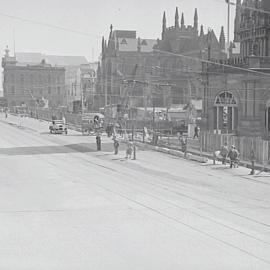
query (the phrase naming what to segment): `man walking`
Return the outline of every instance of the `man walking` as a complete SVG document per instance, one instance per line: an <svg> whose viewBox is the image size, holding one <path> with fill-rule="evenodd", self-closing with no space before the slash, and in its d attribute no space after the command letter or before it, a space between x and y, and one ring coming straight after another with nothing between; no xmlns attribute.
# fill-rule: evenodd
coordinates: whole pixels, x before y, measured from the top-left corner
<svg viewBox="0 0 270 270"><path fill-rule="evenodd" d="M194 129L194 134L193 139L198 138L199 138L199 127L196 125Z"/></svg>
<svg viewBox="0 0 270 270"><path fill-rule="evenodd" d="M239 153L237 149L236 151L236 147L233 145L232 145L230 150L228 154L228 156L230 159L230 168L234 167L235 169L236 165L238 168L239 157Z"/></svg>
<svg viewBox="0 0 270 270"><path fill-rule="evenodd" d="M99 134L98 133L96 137L97 151L101 151L101 138Z"/></svg>
<svg viewBox="0 0 270 270"><path fill-rule="evenodd" d="M222 158L222 164L226 164L226 159L228 155L229 151L228 149L227 142L225 142L224 145L222 145L221 149L220 154Z"/></svg>
<svg viewBox="0 0 270 270"><path fill-rule="evenodd" d="M114 142L114 154L117 155L118 153L119 147L119 143L117 139L116 138L116 137L113 138Z"/></svg>
<svg viewBox="0 0 270 270"><path fill-rule="evenodd" d="M133 151L133 144L130 140L127 144L126 155L126 159L131 159L131 158Z"/></svg>
<svg viewBox="0 0 270 270"><path fill-rule="evenodd" d="M256 160L254 151L255 150L251 149L250 157L251 163L251 170L250 175L254 175L255 173L255 160Z"/></svg>

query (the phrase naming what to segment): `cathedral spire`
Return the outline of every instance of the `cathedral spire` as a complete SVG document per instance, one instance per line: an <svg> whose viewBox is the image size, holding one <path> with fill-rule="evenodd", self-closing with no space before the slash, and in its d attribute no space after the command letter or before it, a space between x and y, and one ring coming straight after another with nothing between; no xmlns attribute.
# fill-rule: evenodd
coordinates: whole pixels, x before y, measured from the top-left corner
<svg viewBox="0 0 270 270"><path fill-rule="evenodd" d="M202 24L201 26L200 33L200 37L203 37L204 35L204 29Z"/></svg>
<svg viewBox="0 0 270 270"><path fill-rule="evenodd" d="M102 38L102 55L104 52L104 45L105 47L104 39L104 35Z"/></svg>
<svg viewBox="0 0 270 270"><path fill-rule="evenodd" d="M185 26L184 17L184 13L182 13L181 20L181 28L183 29Z"/></svg>
<svg viewBox="0 0 270 270"><path fill-rule="evenodd" d="M166 15L164 10L163 16L162 29L162 39L163 41L164 37L166 30Z"/></svg>
<svg viewBox="0 0 270 270"><path fill-rule="evenodd" d="M223 50L225 50L225 40L224 27L222 26L219 40L220 48Z"/></svg>
<svg viewBox="0 0 270 270"><path fill-rule="evenodd" d="M112 37L113 25L111 23L110 28L110 32L109 39L111 39ZM109 41L110 41L111 40L109 40Z"/></svg>
<svg viewBox="0 0 270 270"><path fill-rule="evenodd" d="M195 9L194 20L194 30L197 31L198 31L198 17L197 8Z"/></svg>
<svg viewBox="0 0 270 270"><path fill-rule="evenodd" d="M176 7L175 18L175 27L178 28L179 28L179 18L178 7Z"/></svg>

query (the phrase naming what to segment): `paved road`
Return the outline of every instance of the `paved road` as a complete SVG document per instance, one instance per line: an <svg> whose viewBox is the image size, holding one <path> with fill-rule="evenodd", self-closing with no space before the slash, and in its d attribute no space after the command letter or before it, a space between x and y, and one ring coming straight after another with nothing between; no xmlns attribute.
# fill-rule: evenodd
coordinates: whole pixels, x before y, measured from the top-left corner
<svg viewBox="0 0 270 270"><path fill-rule="evenodd" d="M49 135L47 123L25 118L20 120L11 116L7 119L0 114L0 269L30 269L123 270L159 270L200 269L270 270L270 174L249 176L246 168L230 169L221 165L201 164L139 148L137 161L124 159L124 145L118 156L113 155L112 140L103 136L102 152L96 152L95 138L81 135L73 130L67 135Z"/></svg>

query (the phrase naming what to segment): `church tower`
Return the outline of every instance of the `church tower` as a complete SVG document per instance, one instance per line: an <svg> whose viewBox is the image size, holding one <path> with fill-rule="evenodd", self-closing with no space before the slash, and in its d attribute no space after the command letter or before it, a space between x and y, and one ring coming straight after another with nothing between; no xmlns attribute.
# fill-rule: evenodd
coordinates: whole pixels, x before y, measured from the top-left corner
<svg viewBox="0 0 270 270"><path fill-rule="evenodd" d="M185 13L182 13L181 20L181 29L184 29L185 27L184 14Z"/></svg>
<svg viewBox="0 0 270 270"><path fill-rule="evenodd" d="M198 31L198 17L197 8L195 9L194 20L194 29L197 33Z"/></svg>
<svg viewBox="0 0 270 270"><path fill-rule="evenodd" d="M166 15L164 10L163 16L162 29L162 40L164 40L166 29Z"/></svg>
<svg viewBox="0 0 270 270"><path fill-rule="evenodd" d="M179 18L178 7L176 7L175 18L175 28L179 28Z"/></svg>
<svg viewBox="0 0 270 270"><path fill-rule="evenodd" d="M221 50L225 50L225 40L224 27L222 26L220 35L219 42Z"/></svg>
<svg viewBox="0 0 270 270"><path fill-rule="evenodd" d="M200 33L200 37L203 37L204 35L204 29L202 24L201 26Z"/></svg>

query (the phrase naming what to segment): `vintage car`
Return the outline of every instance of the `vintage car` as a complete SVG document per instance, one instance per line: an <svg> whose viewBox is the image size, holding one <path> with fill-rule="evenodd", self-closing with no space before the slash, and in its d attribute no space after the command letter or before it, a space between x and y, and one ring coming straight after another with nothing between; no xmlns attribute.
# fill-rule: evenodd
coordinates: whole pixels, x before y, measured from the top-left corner
<svg viewBox="0 0 270 270"><path fill-rule="evenodd" d="M66 122L65 124L64 120L52 120L52 122L50 124L49 129L51 134L60 134L64 133L66 134L68 133L67 128L68 128Z"/></svg>

